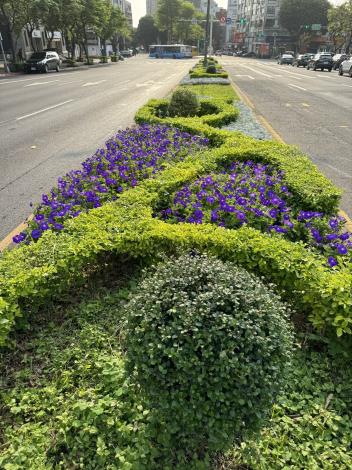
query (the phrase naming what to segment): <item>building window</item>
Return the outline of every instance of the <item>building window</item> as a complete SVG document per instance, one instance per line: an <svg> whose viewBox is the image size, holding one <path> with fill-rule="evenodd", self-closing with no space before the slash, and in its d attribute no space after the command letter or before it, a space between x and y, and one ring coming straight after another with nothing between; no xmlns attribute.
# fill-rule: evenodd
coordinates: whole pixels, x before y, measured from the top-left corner
<svg viewBox="0 0 352 470"><path fill-rule="evenodd" d="M268 6L267 9L267 14L273 16L275 15L275 6Z"/></svg>

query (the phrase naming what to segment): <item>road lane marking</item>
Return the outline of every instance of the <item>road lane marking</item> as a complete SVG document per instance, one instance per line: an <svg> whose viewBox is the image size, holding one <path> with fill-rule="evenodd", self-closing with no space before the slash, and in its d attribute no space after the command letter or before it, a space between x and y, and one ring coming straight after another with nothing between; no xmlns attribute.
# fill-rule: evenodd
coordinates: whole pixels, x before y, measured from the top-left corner
<svg viewBox="0 0 352 470"><path fill-rule="evenodd" d="M64 102L54 105L50 107L45 108L29 114L16 118L16 121L19 121L35 115L57 108L74 101L74 99L71 99Z"/></svg>
<svg viewBox="0 0 352 470"><path fill-rule="evenodd" d="M286 103L285 106L287 107L291 107L291 104L290 103Z"/></svg>
<svg viewBox="0 0 352 470"><path fill-rule="evenodd" d="M43 82L37 82L26 85L23 87L29 87L41 85L53 83L60 81L58 80L49 80L51 81Z"/></svg>
<svg viewBox="0 0 352 470"><path fill-rule="evenodd" d="M293 87L303 91L307 91L308 90L304 88L294 84L289 83L288 85L289 87Z"/></svg>
<svg viewBox="0 0 352 470"><path fill-rule="evenodd" d="M104 82L106 82L106 80L99 80L101 81L92 82L88 82L83 85L82 86L82 87L95 86L96 86Z"/></svg>
<svg viewBox="0 0 352 470"><path fill-rule="evenodd" d="M252 80L255 80L255 78L249 75L237 74L234 76L239 77L246 77Z"/></svg>
<svg viewBox="0 0 352 470"><path fill-rule="evenodd" d="M250 68L252 67L246 66L241 64L242 67L252 71L253 72L259 74L268 78L271 79L273 78L273 76L260 71L256 69Z"/></svg>
<svg viewBox="0 0 352 470"><path fill-rule="evenodd" d="M341 86L352 88L352 85L349 85L341 84Z"/></svg>
<svg viewBox="0 0 352 470"><path fill-rule="evenodd" d="M303 107L310 107L310 105L306 103L301 103Z"/></svg>

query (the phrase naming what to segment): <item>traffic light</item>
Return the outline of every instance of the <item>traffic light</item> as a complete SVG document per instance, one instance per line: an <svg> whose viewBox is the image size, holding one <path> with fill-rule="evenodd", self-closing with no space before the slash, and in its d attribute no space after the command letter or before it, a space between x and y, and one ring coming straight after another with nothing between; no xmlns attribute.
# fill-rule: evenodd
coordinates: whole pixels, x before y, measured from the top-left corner
<svg viewBox="0 0 352 470"><path fill-rule="evenodd" d="M240 22L239 20L240 25L245 25L246 23L246 18L240 18Z"/></svg>

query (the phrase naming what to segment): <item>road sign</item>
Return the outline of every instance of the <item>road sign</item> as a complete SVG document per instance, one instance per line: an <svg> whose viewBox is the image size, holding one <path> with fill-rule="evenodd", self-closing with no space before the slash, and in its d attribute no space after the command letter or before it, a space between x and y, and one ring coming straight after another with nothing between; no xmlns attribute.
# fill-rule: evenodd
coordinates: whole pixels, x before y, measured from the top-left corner
<svg viewBox="0 0 352 470"><path fill-rule="evenodd" d="M321 28L321 24L312 24L311 27L312 31L319 31Z"/></svg>
<svg viewBox="0 0 352 470"><path fill-rule="evenodd" d="M221 16L219 19L220 23L225 24L226 22L226 17L225 16Z"/></svg>
<svg viewBox="0 0 352 470"><path fill-rule="evenodd" d="M246 23L246 18L240 18L240 19L239 23L242 25L245 25Z"/></svg>
<svg viewBox="0 0 352 470"><path fill-rule="evenodd" d="M232 25L232 21L233 21L231 17L227 17L226 20L226 24L230 25L231 23Z"/></svg>
<svg viewBox="0 0 352 470"><path fill-rule="evenodd" d="M192 25L196 25L198 22L196 18L193 18L191 21Z"/></svg>

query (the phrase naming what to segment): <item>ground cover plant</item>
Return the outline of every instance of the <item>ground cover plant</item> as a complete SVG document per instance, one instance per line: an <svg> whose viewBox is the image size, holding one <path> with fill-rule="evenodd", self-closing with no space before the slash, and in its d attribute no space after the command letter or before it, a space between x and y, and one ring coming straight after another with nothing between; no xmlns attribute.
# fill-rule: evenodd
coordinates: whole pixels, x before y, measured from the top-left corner
<svg viewBox="0 0 352 470"><path fill-rule="evenodd" d="M323 253L327 258L328 265L332 267L344 262L348 263L352 262L352 234L344 229L344 219L339 216L329 217L322 212L301 210L295 205L295 201L284 181L284 173L267 165L250 161L240 162L234 161L220 172L206 175L181 188L173 194L171 205L159 213L161 217L174 223L185 222L198 224L205 223L214 223L219 226L234 229L241 227L245 224L263 231L283 234L293 241L302 241Z"/></svg>
<svg viewBox="0 0 352 470"><path fill-rule="evenodd" d="M2 352L0 365L1 389L0 417L2 424L0 435L0 468L38 470L75 468L131 470L167 469L160 462L160 455L149 419L151 411L126 374L123 337L126 303L138 290L140 279L134 263L118 259L102 284L92 280L87 289L77 292L76 297L68 302L48 305L42 317L34 319L31 330L17 333L13 350ZM246 437L225 454L212 455L208 466L215 470L239 470L246 466L255 470L290 468L313 468L349 469L352 457L348 437L351 433L352 379L348 357L340 351L330 352L329 341L316 335L304 334L297 344L291 364L288 379L274 406L267 409L271 417L257 439ZM178 469L187 470L192 468L188 464Z"/></svg>
<svg viewBox="0 0 352 470"><path fill-rule="evenodd" d="M139 184L141 180L150 177L163 170L166 164L181 161L187 156L205 147L208 143L206 138L192 136L173 127L142 125L137 127L118 132L113 138L107 141L104 148L100 149L91 157L82 163L82 169L73 171L58 179L58 186L42 196L42 202L34 209L34 219L30 221L28 230L16 235L13 239L15 243L26 242L39 239L45 231L50 230L58 232L63 230L65 220L76 217L81 213L100 206L105 203L116 199L120 193Z"/></svg>

